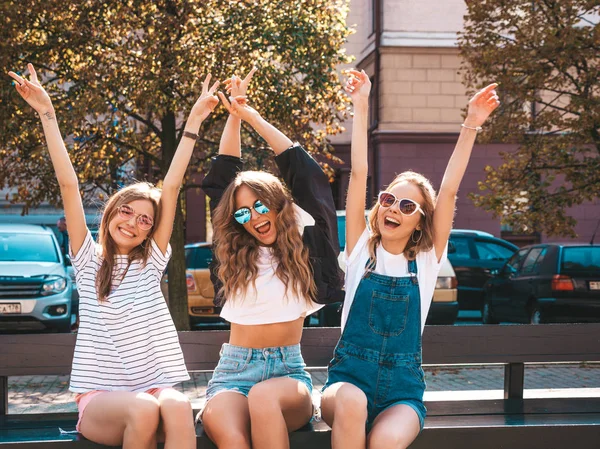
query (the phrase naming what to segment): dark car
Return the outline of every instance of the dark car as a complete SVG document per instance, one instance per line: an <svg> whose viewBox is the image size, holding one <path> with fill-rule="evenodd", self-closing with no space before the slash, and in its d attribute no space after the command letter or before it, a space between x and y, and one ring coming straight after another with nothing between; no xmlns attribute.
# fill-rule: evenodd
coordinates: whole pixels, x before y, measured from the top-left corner
<svg viewBox="0 0 600 449"><path fill-rule="evenodd" d="M502 321L533 324L557 322L600 322L600 245L564 244L541 244L526 247L518 251L505 265L496 276L487 282L484 293L485 297L482 312L484 323L492 324Z"/></svg>
<svg viewBox="0 0 600 449"><path fill-rule="evenodd" d="M450 232L450 243L453 247L453 251L449 251L448 257L454 269L458 283L458 301L460 310L482 310L483 289L487 281L492 277L491 272L500 270L512 255L519 249L516 245L485 232L480 231L455 229Z"/></svg>

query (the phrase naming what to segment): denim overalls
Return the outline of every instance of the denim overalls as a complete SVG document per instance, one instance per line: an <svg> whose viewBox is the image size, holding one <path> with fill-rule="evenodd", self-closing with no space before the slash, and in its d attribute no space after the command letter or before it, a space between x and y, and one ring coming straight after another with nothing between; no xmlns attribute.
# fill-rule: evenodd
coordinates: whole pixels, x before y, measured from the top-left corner
<svg viewBox="0 0 600 449"><path fill-rule="evenodd" d="M419 417L422 430L426 411L423 401L425 386L424 375L421 365L421 308L416 261L409 261L409 277L393 277L378 274L368 271L360 282L355 295L344 330L334 352L334 357L328 366L328 379L322 391L336 382L348 382L358 387L366 394L368 401L367 431L377 415L392 405L405 404L413 408Z"/></svg>

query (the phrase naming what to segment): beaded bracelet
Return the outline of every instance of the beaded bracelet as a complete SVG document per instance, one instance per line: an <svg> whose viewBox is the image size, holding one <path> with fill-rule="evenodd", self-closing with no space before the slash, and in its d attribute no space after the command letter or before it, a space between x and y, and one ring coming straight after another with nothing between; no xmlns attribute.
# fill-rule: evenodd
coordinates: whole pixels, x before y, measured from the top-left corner
<svg viewBox="0 0 600 449"><path fill-rule="evenodd" d="M462 125L461 123L461 127L472 130L476 130L474 131L478 132L482 131L482 127L480 126L475 127L471 127L467 126L463 123Z"/></svg>

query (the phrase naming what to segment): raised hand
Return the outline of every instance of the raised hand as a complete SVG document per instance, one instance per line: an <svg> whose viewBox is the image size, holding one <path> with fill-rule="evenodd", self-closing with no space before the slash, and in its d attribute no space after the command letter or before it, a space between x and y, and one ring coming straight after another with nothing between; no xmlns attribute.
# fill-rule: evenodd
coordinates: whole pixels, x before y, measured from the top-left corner
<svg viewBox="0 0 600 449"><path fill-rule="evenodd" d="M215 94L215 92L220 83L217 81L209 88L209 83L212 75L208 74L203 83L201 94L192 108L190 116L202 120L206 119L215 108L219 101Z"/></svg>
<svg viewBox="0 0 600 449"><path fill-rule="evenodd" d="M235 75L225 81L226 89L227 94L234 97L245 96L247 92L247 89L252 78L257 69L258 68L254 67L243 80Z"/></svg>
<svg viewBox="0 0 600 449"><path fill-rule="evenodd" d="M489 116L500 104L498 95L495 89L499 85L496 83L492 83L475 94L469 102L467 117L465 121L465 126L479 127L486 121Z"/></svg>
<svg viewBox="0 0 600 449"><path fill-rule="evenodd" d="M30 73L31 81L24 78L12 71L8 73L15 81L15 87L17 91L26 102L35 110L40 114L53 114L53 108L51 100L48 94L39 82L36 71L30 62L27 66Z"/></svg>
<svg viewBox="0 0 600 449"><path fill-rule="evenodd" d="M358 101L368 100L369 95L371 87L371 83L367 75L364 70L358 71L353 69L349 71L349 76L346 82L344 89L352 99L353 103L356 103Z"/></svg>
<svg viewBox="0 0 600 449"><path fill-rule="evenodd" d="M245 121L253 126L253 124L256 120L260 119L260 114L254 109L247 104L247 100L245 96L230 97L230 103L222 92L218 92L219 97L224 106L228 111L231 114Z"/></svg>

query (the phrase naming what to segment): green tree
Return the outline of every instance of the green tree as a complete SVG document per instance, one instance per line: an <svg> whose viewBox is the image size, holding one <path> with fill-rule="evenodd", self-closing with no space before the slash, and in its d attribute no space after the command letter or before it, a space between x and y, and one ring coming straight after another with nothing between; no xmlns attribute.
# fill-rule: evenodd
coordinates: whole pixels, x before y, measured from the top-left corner
<svg viewBox="0 0 600 449"><path fill-rule="evenodd" d="M246 74L253 65L258 68L249 91L250 102L266 117L294 140L301 142L311 152L333 158L327 137L341 131L341 124L348 112L348 101L339 89L338 64L350 62L342 47L349 32L345 24L347 0L262 0L242 1L220 0L105 1L87 0L69 5L57 0L16 2L11 0L0 4L0 16L4 17L0 38L0 64L6 71L23 69L28 61L33 63L53 101L86 202L95 202L108 196L130 177L155 181L164 177L182 133L183 121L201 90L202 74L211 73L216 79L223 80L233 74ZM18 188L12 201L25 203L25 210L46 201L59 205L60 197L38 119L14 91L7 79L0 91L0 186ZM185 276L183 210L179 207L172 237L173 256L169 268L169 292L171 312L178 329L186 329L188 324ZM215 154L226 115L223 108L218 108L204 124L184 189L192 186L193 173L202 172L211 155ZM260 167L266 152L263 140L249 128L242 130L246 159Z"/></svg>
<svg viewBox="0 0 600 449"><path fill-rule="evenodd" d="M481 194L471 196L477 205L491 212L516 230L574 236L575 219L568 215L568 207L596 199L600 190L600 8L598 0L488 0L467 2L468 10L465 20L465 27L459 41L466 84L471 90L490 79L500 82L501 108L485 131L489 140L519 144L516 151L503 154L503 163L498 167L486 167L487 177L480 185Z"/></svg>

